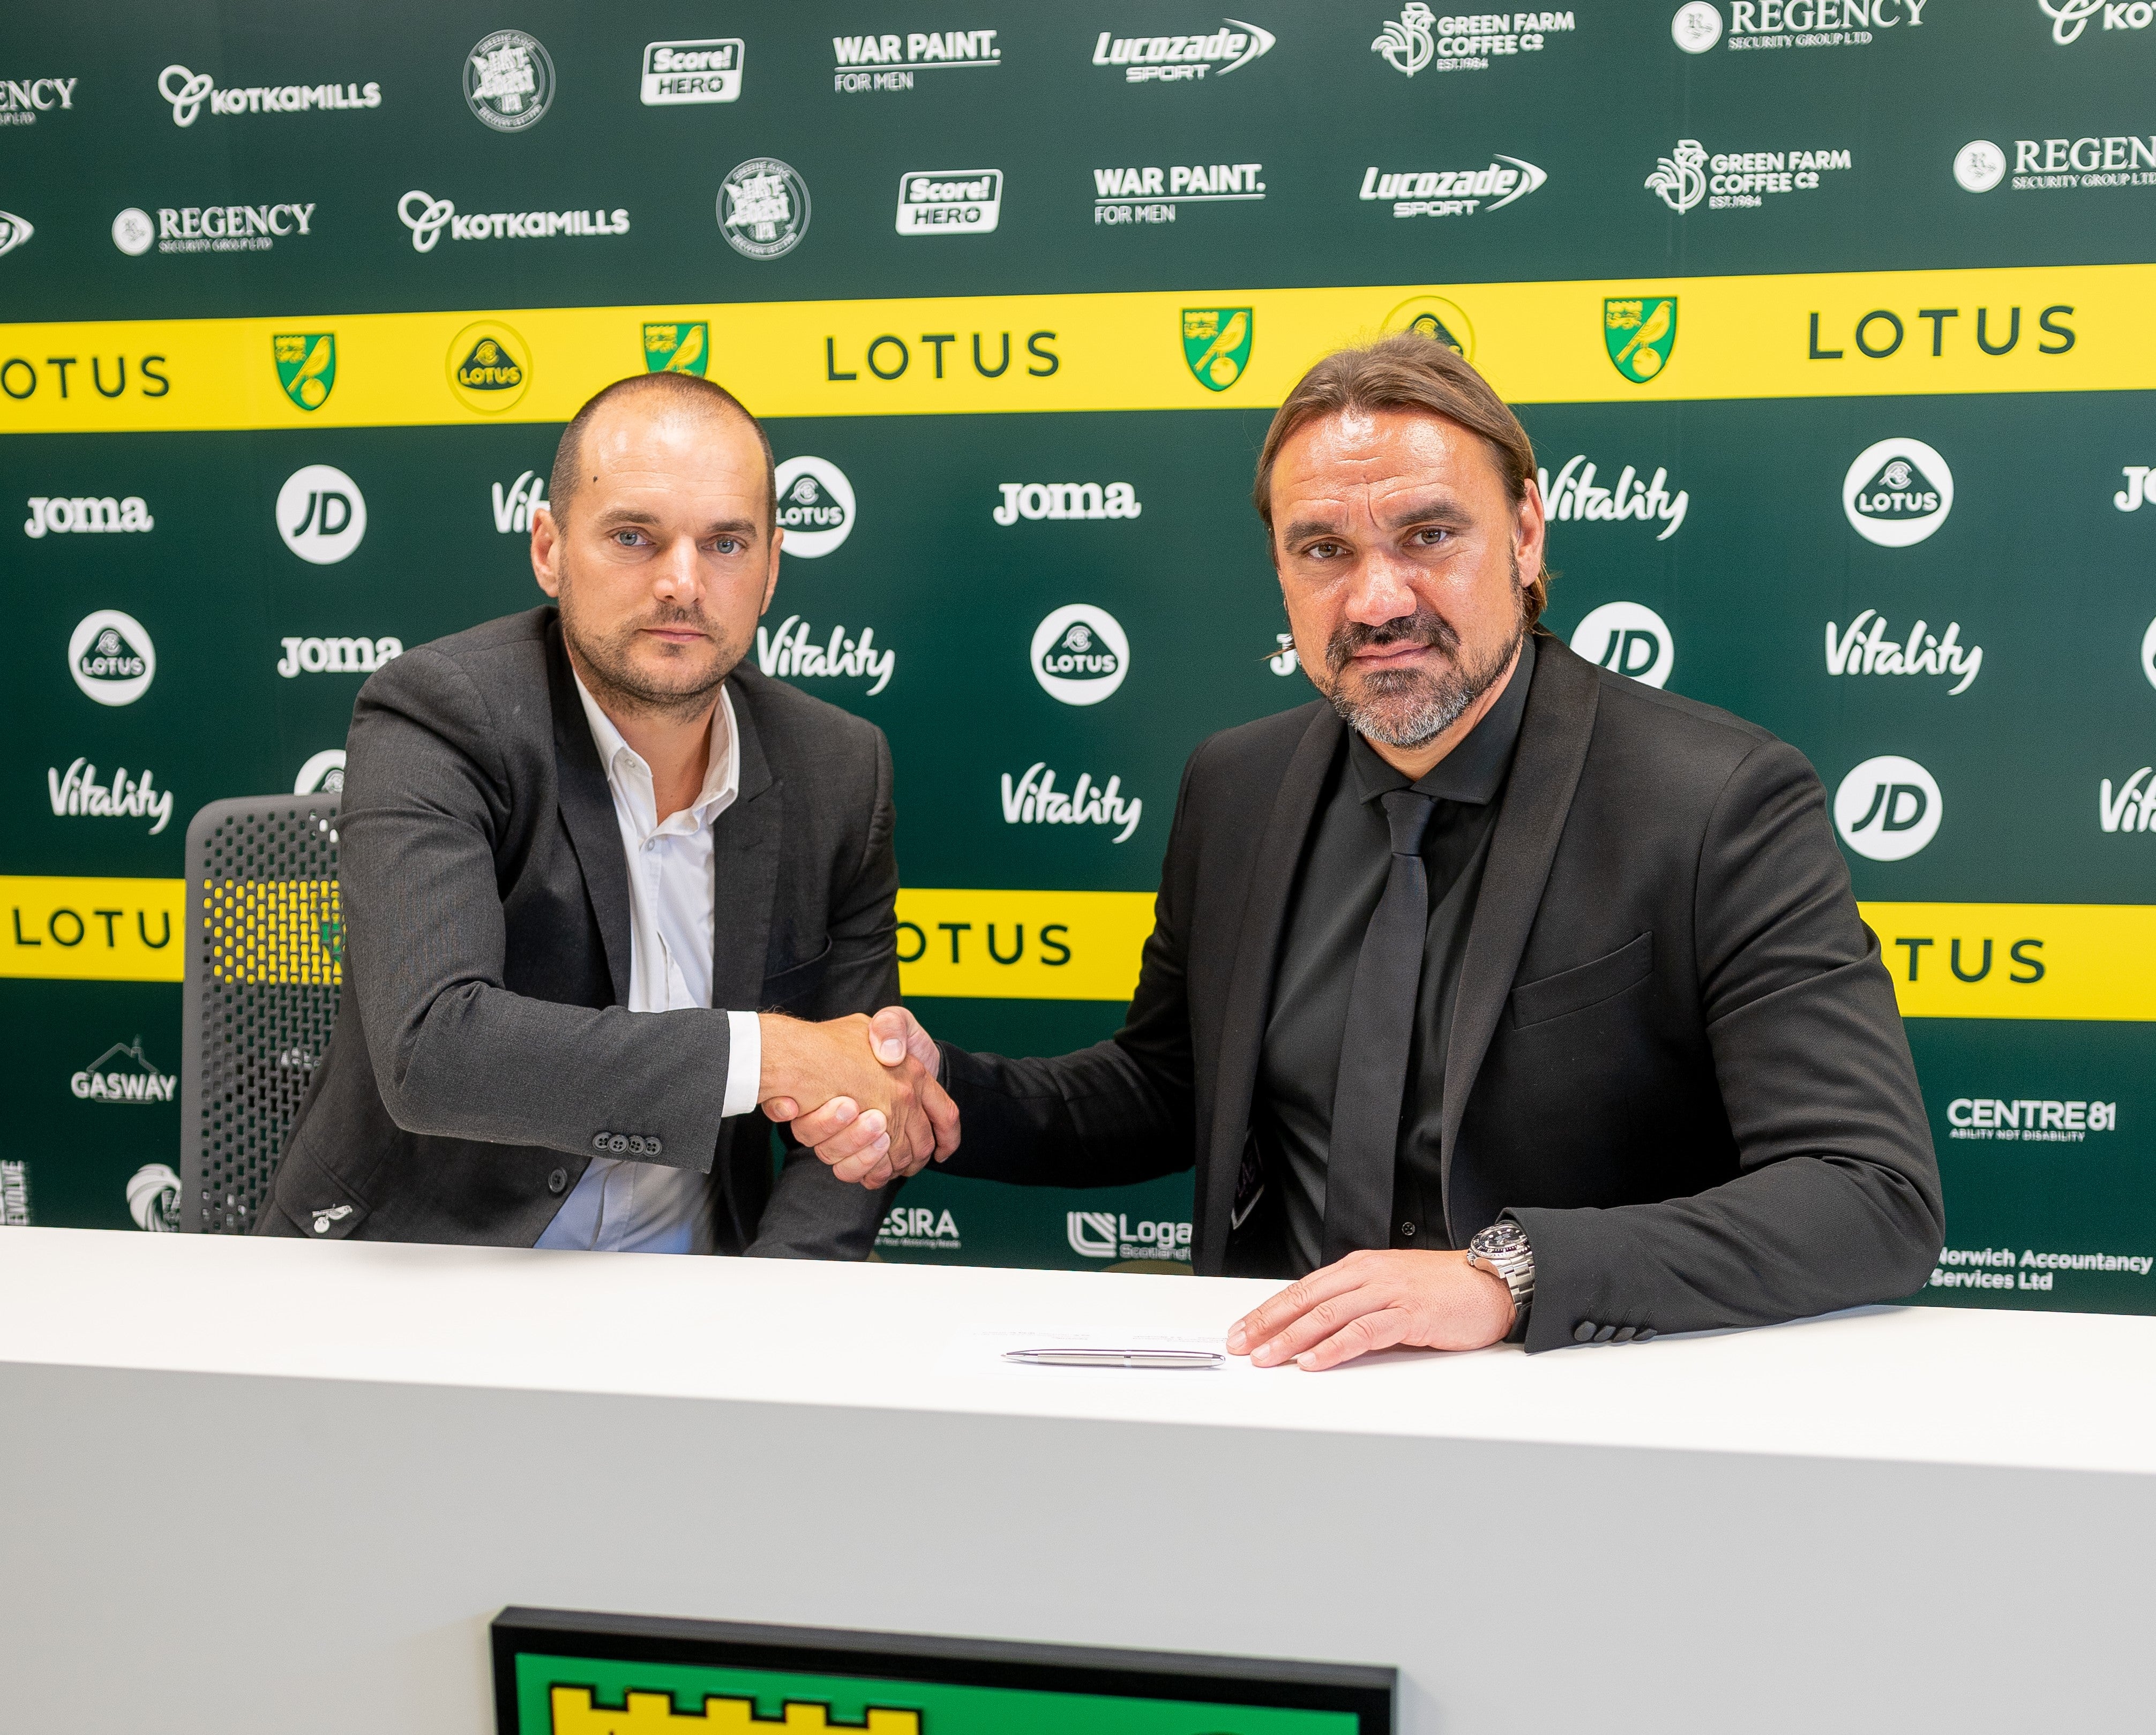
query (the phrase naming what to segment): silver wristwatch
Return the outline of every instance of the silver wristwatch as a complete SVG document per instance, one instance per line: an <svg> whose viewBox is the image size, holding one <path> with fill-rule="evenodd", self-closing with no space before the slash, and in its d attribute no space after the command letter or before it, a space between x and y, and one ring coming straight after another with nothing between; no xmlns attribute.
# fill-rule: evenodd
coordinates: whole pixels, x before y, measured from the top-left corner
<svg viewBox="0 0 2156 1735"><path fill-rule="evenodd" d="M1467 1249L1467 1264L1488 1267L1504 1281L1516 1305L1514 1319L1506 1341L1517 1342L1524 1337L1535 1289L1535 1258L1525 1231L1518 1223L1505 1218L1473 1235Z"/></svg>

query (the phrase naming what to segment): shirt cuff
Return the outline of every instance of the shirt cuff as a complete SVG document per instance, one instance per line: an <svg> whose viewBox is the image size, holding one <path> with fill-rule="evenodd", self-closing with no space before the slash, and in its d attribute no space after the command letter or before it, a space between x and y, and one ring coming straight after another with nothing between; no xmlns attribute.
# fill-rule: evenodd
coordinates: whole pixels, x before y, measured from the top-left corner
<svg viewBox="0 0 2156 1735"><path fill-rule="evenodd" d="M757 1106L761 1070L761 1033L759 1018L756 1013L729 1010L730 1052L726 1084L721 1110L722 1116L730 1117L747 1112Z"/></svg>

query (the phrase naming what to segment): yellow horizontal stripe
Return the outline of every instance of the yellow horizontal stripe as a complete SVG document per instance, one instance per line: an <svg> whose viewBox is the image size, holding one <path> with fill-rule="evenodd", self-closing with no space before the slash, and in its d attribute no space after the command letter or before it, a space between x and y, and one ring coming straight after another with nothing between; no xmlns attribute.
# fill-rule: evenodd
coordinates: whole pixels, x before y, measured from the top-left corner
<svg viewBox="0 0 2156 1735"><path fill-rule="evenodd" d="M1142 947L1153 925L1154 896L1149 892L902 889L897 898L901 990L906 996L1128 1001L1137 985Z"/></svg>
<svg viewBox="0 0 2156 1735"><path fill-rule="evenodd" d="M185 883L180 879L0 876L0 977L180 983L182 978L185 942Z"/></svg>
<svg viewBox="0 0 2156 1735"><path fill-rule="evenodd" d="M2156 906L2143 905L2008 904L1884 902L1860 904L1861 913L1879 937L1904 1017L2138 1021L2156 1020Z"/></svg>
<svg viewBox="0 0 2156 1735"><path fill-rule="evenodd" d="M1600 280L629 306L0 325L0 432L169 431L562 421L604 382L645 369L644 321L708 321L711 373L767 417L1271 408L1326 350L1382 330L1412 298L1441 295L1463 315L1472 357L1509 400L1522 403L2148 389L2156 387L2156 264ZM1619 374L1604 344L1603 299L1671 295L1678 297L1676 341L1666 365L1645 384ZM1251 347L1242 374L1219 392L1199 382L1188 365L1180 318L1183 308L1251 308ZM505 326L529 377L516 393L459 393L450 377L451 349L480 322ZM334 334L336 366L328 397L310 412L286 396L273 362L272 336ZM1856 339L1860 320L1882 309L1901 322L1892 354L1867 358ZM2019 308L2019 336L2007 353L1986 355L1977 342L1979 308L1993 347L2004 346ZM1894 325L1876 319L1864 328L1872 350L1894 343ZM1839 359L1813 359L1812 315L1822 350L1840 350ZM73 357L64 398L55 357ZM2072 341L2040 328L2051 308L2051 320ZM472 407L514 398L495 414Z"/></svg>

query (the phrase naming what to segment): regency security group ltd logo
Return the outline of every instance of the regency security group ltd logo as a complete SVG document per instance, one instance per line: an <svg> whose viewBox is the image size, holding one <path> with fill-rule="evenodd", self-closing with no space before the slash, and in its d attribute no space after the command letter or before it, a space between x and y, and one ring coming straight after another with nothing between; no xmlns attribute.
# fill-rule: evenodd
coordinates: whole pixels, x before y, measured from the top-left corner
<svg viewBox="0 0 2156 1735"><path fill-rule="evenodd" d="M495 131L520 132L539 122L551 105L555 93L555 74L550 55L536 38L520 30L504 28L484 38L467 53L463 69L465 98L473 116Z"/></svg>
<svg viewBox="0 0 2156 1735"><path fill-rule="evenodd" d="M993 68L1002 63L997 29L987 28L833 36L834 53L834 91L840 93L896 92L914 90L916 74L930 70Z"/></svg>
<svg viewBox="0 0 2156 1735"><path fill-rule="evenodd" d="M906 236L940 236L993 234L998 225L1004 177L998 168L947 171L906 171L900 179L896 223L896 233Z"/></svg>
<svg viewBox="0 0 2156 1735"><path fill-rule="evenodd" d="M639 95L643 105L678 105L733 102L741 95L745 60L745 43L741 38L654 41L644 49Z"/></svg>
<svg viewBox="0 0 2156 1735"><path fill-rule="evenodd" d="M330 565L342 562L357 548L367 531L368 510L359 485L338 468L325 464L311 464L294 471L281 486L272 511L280 537L292 553L311 565Z"/></svg>
<svg viewBox="0 0 2156 1735"><path fill-rule="evenodd" d="M1576 12L1548 10L1439 16L1422 0L1409 0L1397 18L1386 21L1368 46L1388 66L1409 78L1427 69L1440 72L1488 70L1493 59L1543 51L1553 34L1568 34L1576 28Z"/></svg>
<svg viewBox="0 0 2156 1735"><path fill-rule="evenodd" d="M1106 30L1100 31L1091 60L1096 67L1121 68L1127 83L1185 83L1229 75L1268 53L1277 40L1270 32L1245 21L1224 18L1219 28L1194 33L1119 37Z"/></svg>
<svg viewBox="0 0 2156 1735"><path fill-rule="evenodd" d="M141 256L155 245L160 254L242 253L271 250L279 239L310 236L317 201L243 205L239 204L158 208L154 221L141 208L127 208L116 216L110 231L116 248L128 256Z"/></svg>
<svg viewBox="0 0 2156 1735"><path fill-rule="evenodd" d="M1127 675L1130 660L1129 640L1115 617L1093 604L1074 602L1051 611L1036 627L1030 641L1028 662L1042 689L1063 704L1084 706L1101 703L1118 690Z"/></svg>
<svg viewBox="0 0 2156 1735"><path fill-rule="evenodd" d="M1820 191L1825 174L1852 169L1852 153L1848 148L1808 147L1712 153L1696 139L1681 139L1671 154L1662 157L1642 184L1673 212L1682 216L1705 201L1709 210L1761 208L1769 198Z"/></svg>
<svg viewBox="0 0 2156 1735"><path fill-rule="evenodd" d="M775 472L778 528L784 532L783 552L806 558L819 558L835 552L849 538L858 516L855 493L850 480L837 465L819 456L800 455L779 463Z"/></svg>
<svg viewBox="0 0 2156 1735"><path fill-rule="evenodd" d="M1578 622L1568 643L1573 652L1610 671L1658 689L1665 686L1674 667L1674 637L1663 618L1648 606L1629 601L1614 601L1594 607Z"/></svg>
<svg viewBox="0 0 2156 1735"><path fill-rule="evenodd" d="M783 257L798 245L810 225L811 205L806 182L790 165L777 158L759 157L738 163L723 179L716 198L716 218L723 238L738 254L754 260L766 261Z"/></svg>
<svg viewBox="0 0 2156 1735"><path fill-rule="evenodd" d="M1368 167L1357 196L1363 202L1389 202L1393 218L1486 215L1527 197L1547 182L1547 172L1524 159L1495 152L1484 167L1442 170L1385 170L1376 165Z"/></svg>
<svg viewBox="0 0 2156 1735"><path fill-rule="evenodd" d="M1922 27L1927 0L1729 0L1727 46L1732 52L1862 47L1884 38L1876 33ZM1677 47L1690 54L1707 54L1723 40L1723 16L1712 0L1688 0L1672 17L1671 34Z"/></svg>
<svg viewBox="0 0 2156 1735"><path fill-rule="evenodd" d="M206 105L212 115L224 116L272 114L295 114L378 108L382 103L382 86L376 81L220 88L213 74L195 73L177 63L163 69L157 80L158 92L172 106L173 124L184 129L193 125Z"/></svg>
<svg viewBox="0 0 2156 1735"><path fill-rule="evenodd" d="M1858 454L1845 473L1841 495L1845 512L1852 528L1866 541L1884 547L1907 547L1928 539L1944 523L1953 507L1953 475L1942 455L1927 444L1907 437L1894 437L1876 443Z"/></svg>
<svg viewBox="0 0 2156 1735"><path fill-rule="evenodd" d="M1867 758L1846 773L1836 788L1832 807L1836 829L1845 844L1857 854L1876 861L1899 861L1917 854L1936 836L1943 818L1943 801L1938 784L1926 767L1907 757L1889 754Z"/></svg>
<svg viewBox="0 0 2156 1735"><path fill-rule="evenodd" d="M34 125L41 113L71 110L73 95L80 82L80 76L69 78L45 77L0 80L0 126Z"/></svg>
<svg viewBox="0 0 2156 1735"><path fill-rule="evenodd" d="M131 705L143 696L154 681L157 657L151 637L138 620L125 612L110 608L94 611L80 620L70 636L67 652L69 673L81 693L99 705L116 707Z"/></svg>
<svg viewBox="0 0 2156 1735"><path fill-rule="evenodd" d="M1967 192L1986 193L2004 182L2015 192L2149 188L2156 186L2156 135L2060 136L2041 139L2016 138L2010 151L1989 140L1977 139L1962 146L1952 161L1955 182Z"/></svg>

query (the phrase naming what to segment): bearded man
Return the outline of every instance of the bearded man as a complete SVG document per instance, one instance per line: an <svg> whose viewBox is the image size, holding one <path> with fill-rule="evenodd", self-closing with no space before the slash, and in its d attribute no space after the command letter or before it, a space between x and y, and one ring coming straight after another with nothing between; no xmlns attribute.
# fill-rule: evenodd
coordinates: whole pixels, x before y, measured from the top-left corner
<svg viewBox="0 0 2156 1735"><path fill-rule="evenodd" d="M819 1103L842 1090L877 1115L891 1161L913 1167L949 1141L951 1105L916 1064L879 1065L863 1014L897 997L891 758L879 729L759 674L742 660L780 571L772 448L761 426L729 393L700 377L658 372L617 382L589 401L565 429L530 550L545 605L415 648L373 675L357 696L339 821L346 973L339 1014L284 1152L257 1233L604 1250L864 1258L886 1203L797 1152L774 1183L763 1097Z"/></svg>
<svg viewBox="0 0 2156 1735"><path fill-rule="evenodd" d="M1063 1058L1016 1060L945 1050L942 1071L963 1119L953 1173L1067 1187L1130 1182L1196 1165L1195 1269L1298 1281L1228 1330L1230 1351L1315 1370L1394 1344L1471 1350L1512 1337L1533 1350L1784 1320L1913 1292L1942 1245L1940 1183L1917 1079L1876 939L1861 921L1814 770L1798 752L1743 720L1597 669L1543 633L1545 521L1530 440L1509 408L1453 351L1410 332L1322 360L1286 398L1261 450L1255 490L1298 654L1323 701L1214 736L1186 766L1140 983L1124 1026L1112 1039ZM909 1166L875 1144L880 1117L839 1100L793 1123L841 1178L879 1182ZM886 1011L875 1029L932 1063L937 1050L903 1011Z"/></svg>

